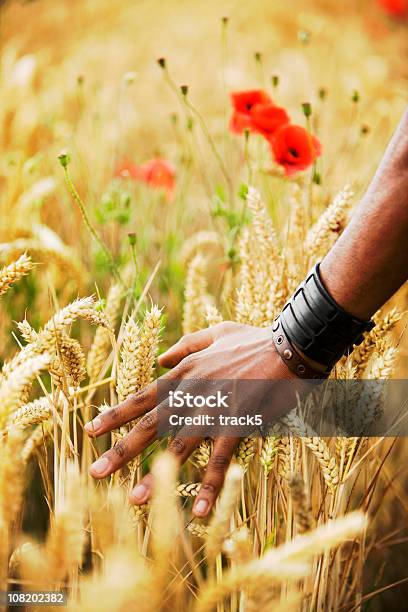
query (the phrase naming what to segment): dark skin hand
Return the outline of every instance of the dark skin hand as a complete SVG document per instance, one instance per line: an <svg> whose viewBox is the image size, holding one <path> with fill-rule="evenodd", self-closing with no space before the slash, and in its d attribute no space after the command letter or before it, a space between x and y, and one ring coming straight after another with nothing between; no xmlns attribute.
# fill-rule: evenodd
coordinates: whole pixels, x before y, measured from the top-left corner
<svg viewBox="0 0 408 612"><path fill-rule="evenodd" d="M382 162L372 182L349 225L321 264L321 274L327 288L336 301L349 313L362 318L369 318L406 281L408 273L408 112L406 112L385 154ZM185 336L158 358L160 365L171 369L163 379L262 379L272 381L295 378L275 351L269 328L259 328L228 322ZM157 438L157 383L152 383L143 391L133 395L117 406L103 413L85 426L89 436L97 437L137 418L142 417L130 433L111 449L104 453L91 467L91 473L96 479L105 478L120 468L150 445ZM239 439L230 437L219 437L214 440L214 450L204 475L202 485L194 503L193 512L198 518L208 515L222 487L226 472ZM185 462L202 438L177 436L169 443L168 452L175 456L180 465ZM152 495L153 483L151 474L147 474L134 488L130 497L132 502L139 505L147 502Z"/></svg>
<svg viewBox="0 0 408 612"><path fill-rule="evenodd" d="M296 377L287 368L277 353L271 340L270 328L258 328L231 322L226 322L185 336L158 358L160 365L173 369L161 378L174 379L200 378L208 380L237 379L279 380ZM143 417L126 437L105 453L91 467L91 474L96 478L104 478L123 466L155 440L157 433L157 383L154 382L141 392L131 396L116 407L103 413L86 426L88 435L97 436L110 431L136 418ZM194 515L202 517L207 515L214 503L222 487L227 469L240 438L226 436L217 438L214 443L214 449L193 508ZM170 442L167 452L172 454L180 465L185 462L202 439L198 437L184 437L181 433ZM145 504L151 496L153 484L151 475L147 474L134 489L130 498L134 504Z"/></svg>

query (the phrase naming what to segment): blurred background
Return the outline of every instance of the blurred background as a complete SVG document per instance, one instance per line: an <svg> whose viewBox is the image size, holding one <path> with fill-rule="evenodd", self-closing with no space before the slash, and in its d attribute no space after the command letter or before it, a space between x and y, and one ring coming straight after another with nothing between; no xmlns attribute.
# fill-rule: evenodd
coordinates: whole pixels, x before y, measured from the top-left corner
<svg viewBox="0 0 408 612"><path fill-rule="evenodd" d="M155 299L165 301L175 335L181 331L176 321L183 272L179 257L186 239L197 230L217 230L225 252L218 260L220 266L233 264L236 230L233 217L220 213L237 208L236 197L242 182L254 182L262 191L279 230L284 231L289 206L281 201L283 187L270 172L271 158L267 145L255 136L245 145L244 138L229 134L230 91L264 87L277 104L286 108L293 121L305 125L302 103L312 104L311 126L322 143L323 153L318 162L319 184L313 187L314 210L317 216L337 190L350 183L358 197L362 194L406 105L407 81L407 29L402 0L296 0L290 3L258 1L250 2L125 1L85 0L78 2L37 0L29 2L9 1L1 4L1 81L0 244L26 238L43 246L37 257L47 277L43 287L25 287L20 304L17 294L11 297L10 318L19 321L38 293L46 293L36 301L47 311L49 283L60 293L70 294L86 287L104 292L110 280L103 254L91 238L66 188L56 155L63 149L68 149L72 159L69 171L91 217L119 264L131 259L127 233L136 232L140 268L144 281L160 258L161 264L160 284L152 286ZM170 162L176 187L170 199L134 181L116 179L121 169L130 163L139 164L158 157ZM0 327L1 346L7 347L10 321L4 318ZM178 90L181 85L188 85L188 106ZM62 265L63 281L57 275ZM167 70L157 64L160 57ZM10 245L3 253L12 254Z"/></svg>
<svg viewBox="0 0 408 612"><path fill-rule="evenodd" d="M90 235L66 186L57 156L62 149L70 151L70 174L89 216L120 267L132 262L131 234L135 234L137 264L143 286L159 261L159 271L151 286L152 299L166 308L168 344L181 333L180 309L185 277L186 243L196 230L213 231L220 237L215 253L212 292L219 295L227 271L234 266L241 186L251 181L261 190L279 232L283 234L290 212L284 184L275 174L265 142L236 136L228 131L231 91L259 88L267 90L277 104L286 108L293 121L306 126L302 103L311 103L310 127L322 143L323 152L318 164L319 181L295 177L301 187L309 188L315 219L339 189L350 183L358 197L362 196L407 103L408 43L405 2L366 0L219 1L153 0L36 0L1 2L0 190L0 255L3 262L29 247L40 270L17 285L4 300L0 323L0 356L3 361L16 345L10 333L27 312L34 328L46 320L56 304L93 291L103 297L113 277L103 253ZM407 533L400 531L391 548L380 538L371 556L370 589L404 579ZM129 168L160 157L170 166L175 188L168 192L133 181ZM384 527L405 524L408 508L405 472L399 473L396 459L396 473L385 475L394 500L381 517ZM403 609L403 586L382 593L371 610ZM406 376L406 354L402 348L401 376ZM404 289L397 300L406 304ZM180 94L181 85L188 87L187 95ZM400 448L396 458L405 456Z"/></svg>

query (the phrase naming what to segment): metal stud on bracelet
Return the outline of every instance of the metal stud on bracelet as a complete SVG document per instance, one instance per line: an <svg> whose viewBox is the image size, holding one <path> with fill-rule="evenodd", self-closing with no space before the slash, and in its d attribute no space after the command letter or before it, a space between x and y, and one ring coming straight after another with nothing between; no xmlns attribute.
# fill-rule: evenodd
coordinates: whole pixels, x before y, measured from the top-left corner
<svg viewBox="0 0 408 612"><path fill-rule="evenodd" d="M277 318L272 327L272 335L275 347L279 355L290 371L294 373L299 377L303 379L307 379L317 383L327 378L331 370L320 371L311 366L302 356L290 342L280 322L279 318Z"/></svg>

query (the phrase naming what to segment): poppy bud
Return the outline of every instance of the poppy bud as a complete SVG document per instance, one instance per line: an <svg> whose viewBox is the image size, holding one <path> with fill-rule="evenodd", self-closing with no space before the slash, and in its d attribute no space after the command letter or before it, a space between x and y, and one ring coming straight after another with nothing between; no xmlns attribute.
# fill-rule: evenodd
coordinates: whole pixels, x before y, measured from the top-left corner
<svg viewBox="0 0 408 612"><path fill-rule="evenodd" d="M248 193L249 189L247 184L246 183L242 183L240 186L238 195L239 195L240 198L245 201L247 198Z"/></svg>
<svg viewBox="0 0 408 612"><path fill-rule="evenodd" d="M306 102L307 103L303 103L302 106L303 114L304 114L306 118L310 117L312 113L312 108L310 103Z"/></svg>
<svg viewBox="0 0 408 612"><path fill-rule="evenodd" d="M255 57L255 61L257 62L261 62L262 58L262 56L260 52L255 52L254 57Z"/></svg>
<svg viewBox="0 0 408 612"><path fill-rule="evenodd" d="M164 69L166 66L166 59L162 57L158 59L157 62L160 67Z"/></svg>
<svg viewBox="0 0 408 612"><path fill-rule="evenodd" d="M58 158L62 167L66 169L70 162L70 156L68 152L66 151L61 151L61 152L58 156Z"/></svg>
<svg viewBox="0 0 408 612"><path fill-rule="evenodd" d="M78 86L82 86L84 81L84 76L82 75L78 75L77 78L77 82Z"/></svg>
<svg viewBox="0 0 408 612"><path fill-rule="evenodd" d="M370 132L370 128L367 124L363 124L361 127L361 133L362 135L366 135Z"/></svg>
<svg viewBox="0 0 408 612"><path fill-rule="evenodd" d="M181 85L180 89L183 96L186 97L188 93L188 86L186 85Z"/></svg>
<svg viewBox="0 0 408 612"><path fill-rule="evenodd" d="M95 310L99 312L103 312L106 307L106 300L102 298L96 302L94 306Z"/></svg>
<svg viewBox="0 0 408 612"><path fill-rule="evenodd" d="M360 98L360 95L358 91L357 90L353 90L351 98L352 102L355 103L359 102Z"/></svg>
<svg viewBox="0 0 408 612"><path fill-rule="evenodd" d="M132 247L136 245L136 238L137 240L136 233L134 232L130 232L132 233L128 233L128 238L130 246Z"/></svg>
<svg viewBox="0 0 408 612"><path fill-rule="evenodd" d="M232 247L228 249L227 254L228 257L230 261L235 261L237 254L236 248Z"/></svg>
<svg viewBox="0 0 408 612"><path fill-rule="evenodd" d="M322 87L318 89L318 95L321 100L324 100L327 96L327 92L326 88Z"/></svg>
<svg viewBox="0 0 408 612"><path fill-rule="evenodd" d="M222 25L225 26L228 24L229 18L228 16L224 16L223 18L222 16Z"/></svg>
<svg viewBox="0 0 408 612"><path fill-rule="evenodd" d="M279 76L277 75L272 75L271 79L272 83L272 86L275 88L277 88L279 84Z"/></svg>
<svg viewBox="0 0 408 612"><path fill-rule="evenodd" d="M313 174L313 182L318 185L321 185L321 174L315 170Z"/></svg>

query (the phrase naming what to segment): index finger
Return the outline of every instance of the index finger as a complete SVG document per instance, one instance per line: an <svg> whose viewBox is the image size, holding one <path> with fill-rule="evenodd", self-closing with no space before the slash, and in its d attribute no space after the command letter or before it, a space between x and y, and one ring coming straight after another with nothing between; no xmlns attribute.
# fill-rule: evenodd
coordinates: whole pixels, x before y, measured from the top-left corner
<svg viewBox="0 0 408 612"><path fill-rule="evenodd" d="M144 389L128 396L125 400L114 407L101 413L91 421L85 424L84 428L87 434L92 437L97 437L105 433L113 430L143 415L154 408L158 402L157 398L158 380L151 383ZM160 380L170 379L176 377L176 372L173 370L163 375Z"/></svg>

